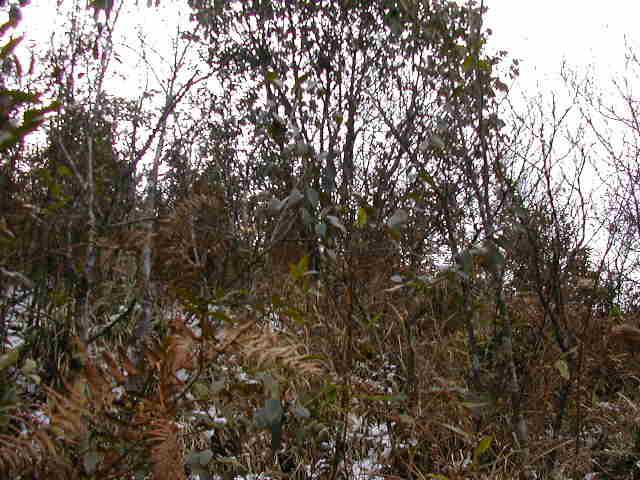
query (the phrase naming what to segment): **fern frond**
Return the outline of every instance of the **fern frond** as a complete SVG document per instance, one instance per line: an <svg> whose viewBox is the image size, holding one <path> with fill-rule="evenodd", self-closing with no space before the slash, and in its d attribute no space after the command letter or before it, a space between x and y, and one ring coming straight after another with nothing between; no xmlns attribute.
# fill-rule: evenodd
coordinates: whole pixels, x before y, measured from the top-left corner
<svg viewBox="0 0 640 480"><path fill-rule="evenodd" d="M183 450L180 439L177 425L173 422L166 419L161 419L154 422L153 427L149 433L149 437L153 445L151 449L151 455L153 466L153 480L186 480L186 476L184 470L184 465Z"/></svg>
<svg viewBox="0 0 640 480"><path fill-rule="evenodd" d="M306 378L323 375L325 368L316 358L311 358L305 346L298 341L284 334L276 333L268 329L263 329L243 340L241 349L249 359L254 361L257 367L262 369L272 367L284 368Z"/></svg>
<svg viewBox="0 0 640 480"><path fill-rule="evenodd" d="M42 470L50 472L55 472L60 476L68 470L59 457L58 449L49 429L35 425L27 424L24 432L11 435L0 435L0 478L16 478L20 475ZM21 418L15 420L22 422Z"/></svg>

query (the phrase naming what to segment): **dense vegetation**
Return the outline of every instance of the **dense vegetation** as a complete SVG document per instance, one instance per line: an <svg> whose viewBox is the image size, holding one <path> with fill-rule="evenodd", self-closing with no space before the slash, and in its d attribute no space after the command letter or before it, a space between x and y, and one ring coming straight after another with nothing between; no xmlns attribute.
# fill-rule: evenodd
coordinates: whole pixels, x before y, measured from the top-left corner
<svg viewBox="0 0 640 480"><path fill-rule="evenodd" d="M150 16L164 5L97 0L72 2L58 12L66 22L64 41L37 46L28 68L17 35L25 5L0 1L6 22L0 28L0 471L1 478L270 479L640 478L639 377L638 280L640 104L633 92L640 63L629 47L627 76L615 81L615 99L608 102L591 79L563 68L564 90L523 99L509 93L519 64L489 50L483 3L436 0L193 0L168 6L190 11L189 30L175 33L172 52L154 64L154 46L141 41L127 46L157 84L131 98L109 88L111 74L126 49L114 40L128 7Z"/></svg>

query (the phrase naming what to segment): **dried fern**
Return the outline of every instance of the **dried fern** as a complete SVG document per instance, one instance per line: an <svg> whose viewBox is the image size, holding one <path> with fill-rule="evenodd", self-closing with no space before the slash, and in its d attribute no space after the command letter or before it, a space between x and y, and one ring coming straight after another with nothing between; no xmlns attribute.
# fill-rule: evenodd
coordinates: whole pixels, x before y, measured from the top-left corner
<svg viewBox="0 0 640 480"><path fill-rule="evenodd" d="M0 435L0 472L4 478L13 478L19 475L39 469L45 462L54 463L58 455L58 450L48 431L29 425L30 433L17 433L14 435Z"/></svg>
<svg viewBox="0 0 640 480"><path fill-rule="evenodd" d="M320 361L310 355L304 345L296 339L283 333L277 333L268 328L265 328L246 336L243 340L241 349L246 357L254 363L256 367L261 369L274 368L283 368L291 372L295 372L300 378L305 378L321 376L326 371Z"/></svg>
<svg viewBox="0 0 640 480"><path fill-rule="evenodd" d="M173 422L166 419L160 419L155 421L153 427L149 433L149 437L153 445L151 449L151 456L153 464L153 480L185 480L183 448L180 439L178 426Z"/></svg>

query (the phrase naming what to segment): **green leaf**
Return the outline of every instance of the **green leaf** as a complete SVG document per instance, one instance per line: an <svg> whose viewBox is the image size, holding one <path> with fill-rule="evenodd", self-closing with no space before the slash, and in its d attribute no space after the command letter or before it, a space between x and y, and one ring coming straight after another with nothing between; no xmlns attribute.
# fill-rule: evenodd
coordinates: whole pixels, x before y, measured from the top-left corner
<svg viewBox="0 0 640 480"><path fill-rule="evenodd" d="M338 217L330 215L327 215L326 217L330 224L339 229L344 234L348 233L347 232L346 228L344 226L338 218Z"/></svg>
<svg viewBox="0 0 640 480"><path fill-rule="evenodd" d="M282 437L282 424L284 416L284 412L280 400L271 398L265 402L265 406L257 410L254 416L254 420L259 428L268 428L271 432L272 437L271 442L272 450L275 451L280 448Z"/></svg>
<svg viewBox="0 0 640 480"><path fill-rule="evenodd" d="M303 223L305 226L309 226L313 224L314 220L314 218L308 210L308 209L303 207L302 209L301 207L301 214Z"/></svg>
<svg viewBox="0 0 640 480"><path fill-rule="evenodd" d="M492 70L492 64L489 60L485 59L481 59L478 63L478 69L484 72L490 73Z"/></svg>
<svg viewBox="0 0 640 480"><path fill-rule="evenodd" d="M401 402L406 400L407 396L404 394L400 394L396 395L358 395L358 397L363 399L373 401L396 402Z"/></svg>
<svg viewBox="0 0 640 480"><path fill-rule="evenodd" d="M397 229L405 225L408 221L409 216L407 212L403 209L397 209L391 217L387 221L387 225L392 229Z"/></svg>
<svg viewBox="0 0 640 480"><path fill-rule="evenodd" d="M197 475L200 480L207 480L211 477L209 477L209 473L207 469L201 466L196 464L197 465L191 466L191 473ZM146 476L142 478L147 478Z"/></svg>
<svg viewBox="0 0 640 480"><path fill-rule="evenodd" d="M261 414L263 418L267 425L272 426L277 424L281 422L283 414L283 409L280 400L271 398L266 400L265 406L262 410Z"/></svg>
<svg viewBox="0 0 640 480"><path fill-rule="evenodd" d="M467 72L471 71L474 68L475 64L475 57L472 55L468 55L465 59L462 66L464 71Z"/></svg>
<svg viewBox="0 0 640 480"><path fill-rule="evenodd" d="M307 188L306 193L306 195L309 201L314 208L318 208L320 198L319 194L315 189L311 188Z"/></svg>
<svg viewBox="0 0 640 480"><path fill-rule="evenodd" d="M207 449L200 452L199 453L199 463L201 466L205 466L209 464L213 457L213 453L211 449Z"/></svg>
<svg viewBox="0 0 640 480"><path fill-rule="evenodd" d="M283 83L279 78L277 73L273 71L270 71L265 74L265 78L268 82L273 84L280 88L282 88L283 87Z"/></svg>
<svg viewBox="0 0 640 480"><path fill-rule="evenodd" d="M282 422L272 425L270 429L272 438L271 439L271 447L274 452L280 449L282 438Z"/></svg>
<svg viewBox="0 0 640 480"><path fill-rule="evenodd" d="M192 391L194 395L197 400L205 400L209 398L210 392L207 386L204 382L195 382L192 387Z"/></svg>
<svg viewBox="0 0 640 480"><path fill-rule="evenodd" d="M476 465L479 461L481 456L490 448L493 441L493 436L486 436L480 441L478 445L474 451L474 462Z"/></svg>
<svg viewBox="0 0 640 480"><path fill-rule="evenodd" d="M303 83L311 76L311 72L307 72L307 73L303 75L296 80L293 88L295 92L297 96L301 92Z"/></svg>
<svg viewBox="0 0 640 480"><path fill-rule="evenodd" d="M4 59L11 55L17 46L22 40L22 37L18 37L10 40L4 45L0 51L0 59Z"/></svg>
<svg viewBox="0 0 640 480"><path fill-rule="evenodd" d="M18 360L20 355L21 348L22 347L18 346L0 357L0 372L16 364Z"/></svg>
<svg viewBox="0 0 640 480"><path fill-rule="evenodd" d="M359 229L367 225L368 221L368 216L365 208L361 206L358 210L356 225Z"/></svg>
<svg viewBox="0 0 640 480"><path fill-rule="evenodd" d="M434 133L431 137L430 142L432 146L440 150L444 150L446 146L445 142L444 141L439 135L435 134Z"/></svg>
<svg viewBox="0 0 640 480"><path fill-rule="evenodd" d="M87 474L91 475L95 473L97 469L97 467L101 460L100 456L97 451L93 450L89 450L84 454L83 459L83 466Z"/></svg>
<svg viewBox="0 0 640 480"><path fill-rule="evenodd" d="M21 369L23 373L27 375L32 374L36 372L38 367L37 362L30 358L25 360L24 364Z"/></svg>
<svg viewBox="0 0 640 480"><path fill-rule="evenodd" d="M302 279L309 270L310 260L308 255L304 255L297 264L290 264L290 272L293 277L298 280Z"/></svg>
<svg viewBox="0 0 640 480"><path fill-rule="evenodd" d="M399 420L403 423L410 425L415 425L415 419L409 415L405 414L399 414L398 417Z"/></svg>
<svg viewBox="0 0 640 480"><path fill-rule="evenodd" d="M300 418L307 419L311 417L310 411L306 408L300 405L297 405L293 407L292 411L295 416Z"/></svg>
<svg viewBox="0 0 640 480"><path fill-rule="evenodd" d="M265 75L266 80L270 82L272 82L278 79L278 76L276 72L272 71L268 71Z"/></svg>
<svg viewBox="0 0 640 480"><path fill-rule="evenodd" d="M72 172L69 167L68 167L64 165L60 165L57 169L59 175L63 177L70 177L72 176Z"/></svg>
<svg viewBox="0 0 640 480"><path fill-rule="evenodd" d="M419 176L422 180L426 182L429 186L435 190L437 190L437 186L432 176L426 172L422 172Z"/></svg>
<svg viewBox="0 0 640 480"><path fill-rule="evenodd" d="M191 467L198 465L199 465L199 452L197 451L191 451L186 455L185 460L186 465L190 466Z"/></svg>
<svg viewBox="0 0 640 480"><path fill-rule="evenodd" d="M272 138L277 142L284 142L284 138L287 131L286 125L277 119L274 119L267 127L267 131L271 138Z"/></svg>
<svg viewBox="0 0 640 480"><path fill-rule="evenodd" d="M278 399L280 394L280 386L278 382L271 374L267 373L259 373L258 378L263 382L266 392L268 392L272 399Z"/></svg>
<svg viewBox="0 0 640 480"><path fill-rule="evenodd" d="M196 474L202 480L210 478L208 470L206 467L213 457L213 452L209 449L198 452L199 451L192 451L186 456L185 461L186 465L188 465L190 469L192 474Z"/></svg>
<svg viewBox="0 0 640 480"><path fill-rule="evenodd" d="M559 372L562 377L566 380L570 380L570 374L567 362L563 359L558 359L554 364L554 365Z"/></svg>

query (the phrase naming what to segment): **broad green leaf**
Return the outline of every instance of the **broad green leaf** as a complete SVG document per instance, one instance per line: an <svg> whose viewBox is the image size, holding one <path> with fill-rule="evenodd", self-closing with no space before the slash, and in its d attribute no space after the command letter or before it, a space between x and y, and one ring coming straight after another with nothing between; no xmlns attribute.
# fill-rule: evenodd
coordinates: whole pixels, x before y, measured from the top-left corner
<svg viewBox="0 0 640 480"><path fill-rule="evenodd" d="M407 286L404 284L399 284L384 290L385 292L389 292L389 293L397 291L405 288Z"/></svg>
<svg viewBox="0 0 640 480"><path fill-rule="evenodd" d="M420 178L425 181L428 185L434 189L437 189L436 183L431 175L425 172L424 172L419 175L419 179Z"/></svg>
<svg viewBox="0 0 640 480"><path fill-rule="evenodd" d="M359 229L367 225L368 221L368 216L365 208L361 206L358 210L356 225Z"/></svg>
<svg viewBox="0 0 640 480"><path fill-rule="evenodd" d="M342 231L344 234L348 233L346 229L339 219L336 216L328 215L326 217L330 224L336 227Z"/></svg>
<svg viewBox="0 0 640 480"><path fill-rule="evenodd" d="M36 372L38 367L36 362L32 359L30 358L25 360L24 364L21 369L23 373L27 375L32 374Z"/></svg>
<svg viewBox="0 0 640 480"><path fill-rule="evenodd" d="M327 161L326 166L323 170L322 175L322 187L323 191L328 192L332 192L336 189L336 184L335 180L337 175L335 167L332 162L329 161L329 157L333 156L333 153L327 153Z"/></svg>
<svg viewBox="0 0 640 480"><path fill-rule="evenodd" d="M194 450L190 452L185 456L185 462L188 466L192 467L198 465L199 465L199 452Z"/></svg>
<svg viewBox="0 0 640 480"><path fill-rule="evenodd" d="M6 353L0 357L0 372L16 364L19 358L21 347L19 346Z"/></svg>
<svg viewBox="0 0 640 480"><path fill-rule="evenodd" d="M267 373L262 373L257 376L264 383L265 391L269 394L272 399L278 399L280 395L280 387L279 383L271 374Z"/></svg>
<svg viewBox="0 0 640 480"><path fill-rule="evenodd" d="M273 71L270 71L265 74L265 78L268 82L273 84L280 88L284 87L283 86L283 82L280 79L277 73Z"/></svg>
<svg viewBox="0 0 640 480"><path fill-rule="evenodd" d="M211 477L208 471L208 469L198 464L197 464L190 466L191 470L191 474L197 475L199 480L210 480ZM142 478L146 478L148 477L144 477Z"/></svg>
<svg viewBox="0 0 640 480"><path fill-rule="evenodd" d="M68 167L64 165L59 165L57 171L58 169L58 174L64 177L70 177L72 176L72 172Z"/></svg>
<svg viewBox="0 0 640 480"><path fill-rule="evenodd" d="M315 208L317 208L319 204L319 194L315 189L311 188L307 188L306 193L307 198L312 206Z"/></svg>
<svg viewBox="0 0 640 480"><path fill-rule="evenodd" d="M326 236L327 230L327 226L326 224L321 222L322 223L317 223L315 226L315 232L320 238L324 238Z"/></svg>
<svg viewBox="0 0 640 480"><path fill-rule="evenodd" d="M439 135L435 134L433 134L430 139L431 145L438 149L443 150L444 150L446 146L444 141L443 140Z"/></svg>
<svg viewBox="0 0 640 480"><path fill-rule="evenodd" d="M463 63L463 69L466 73L470 71L474 68L475 64L475 57L472 55L468 55L465 59Z"/></svg>
<svg viewBox="0 0 640 480"><path fill-rule="evenodd" d="M414 425L415 423L415 419L409 415L405 414L399 414L398 417L399 420L403 423L410 425Z"/></svg>
<svg viewBox="0 0 640 480"><path fill-rule="evenodd" d="M306 408L300 405L297 405L293 407L292 411L295 416L300 418L307 419L311 417L310 411Z"/></svg>
<svg viewBox="0 0 640 480"><path fill-rule="evenodd" d="M492 266L499 268L503 267L505 263L505 257L501 251L496 245L492 243L489 249L489 260Z"/></svg>
<svg viewBox="0 0 640 480"><path fill-rule="evenodd" d="M198 459L199 463L201 466L205 466L209 464L213 457L213 453L211 449L207 449L200 452L199 451Z"/></svg>
<svg viewBox="0 0 640 480"><path fill-rule="evenodd" d="M8 57L14 50L18 44L22 41L22 37L17 37L10 40L4 45L0 51L0 59L4 59Z"/></svg>
<svg viewBox="0 0 640 480"><path fill-rule="evenodd" d="M391 217L387 221L387 225L392 229L397 229L403 226L407 223L409 217L407 212L403 209L397 209Z"/></svg>
<svg viewBox="0 0 640 480"><path fill-rule="evenodd" d="M271 432L271 442L272 450L275 451L280 448L282 437L282 433L283 409L280 400L271 398L265 402L265 406L262 408L257 410L254 417L256 424L259 428L268 428Z"/></svg>
<svg viewBox="0 0 640 480"><path fill-rule="evenodd" d="M275 118L267 127L267 132L270 136L272 138L277 142L284 142L287 129L286 124L281 121Z"/></svg>
<svg viewBox="0 0 640 480"><path fill-rule="evenodd" d="M295 143L295 152L299 155L306 155L311 152L312 147L307 143L305 142L300 141Z"/></svg>
<svg viewBox="0 0 640 480"><path fill-rule="evenodd" d="M307 72L296 80L293 89L297 96L298 95L300 94L302 90L302 86L307 79L311 76L311 72Z"/></svg>
<svg viewBox="0 0 640 480"><path fill-rule="evenodd" d="M563 359L558 359L554 364L556 368L559 372L562 377L566 380L570 380L570 374L567 362Z"/></svg>
<svg viewBox="0 0 640 480"><path fill-rule="evenodd" d="M279 450L281 445L282 439L282 422L277 422L279 423L274 424L270 427L271 433L271 447L273 452Z"/></svg>
<svg viewBox="0 0 640 480"><path fill-rule="evenodd" d="M100 461L100 456L97 451L92 449L86 452L83 457L83 466L86 473L90 475L94 474Z"/></svg>
<svg viewBox="0 0 640 480"><path fill-rule="evenodd" d="M285 201L281 201L274 197L270 201L267 207L267 212L273 215L279 213L282 209L284 205Z"/></svg>
<svg viewBox="0 0 640 480"><path fill-rule="evenodd" d="M290 270L291 274L294 278L298 280L305 276L305 275L309 270L310 260L308 255L304 255L297 264L290 264Z"/></svg>
<svg viewBox="0 0 640 480"><path fill-rule="evenodd" d="M210 385L209 390L211 394L216 395L222 391L226 386L226 382L223 378L222 380L215 381Z"/></svg>
<svg viewBox="0 0 640 480"><path fill-rule="evenodd" d="M485 436L479 443L474 452L474 463L478 463L481 456L490 448L493 441L493 436Z"/></svg>
<svg viewBox="0 0 640 480"><path fill-rule="evenodd" d="M305 207L301 208L301 214L303 223L305 226L309 226L313 224L314 220L313 216L311 214Z"/></svg>
<svg viewBox="0 0 640 480"><path fill-rule="evenodd" d="M204 382L195 382L192 387L192 391L196 399L201 400L205 400L209 398L210 392L207 386Z"/></svg>
<svg viewBox="0 0 640 480"><path fill-rule="evenodd" d="M296 206L300 204L300 202L304 199L304 195L296 188L293 188L290 193L284 201L286 204L287 208L291 208Z"/></svg>
<svg viewBox="0 0 640 480"><path fill-rule="evenodd" d="M401 402L406 400L407 396L404 394L400 394L396 395L358 395L358 397L367 400L374 401L397 402Z"/></svg>

